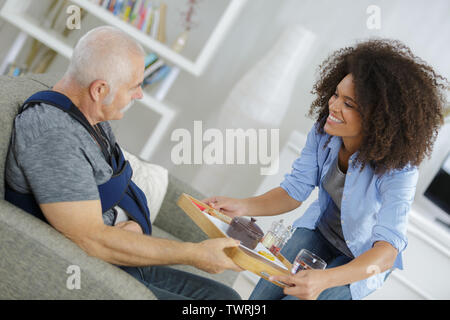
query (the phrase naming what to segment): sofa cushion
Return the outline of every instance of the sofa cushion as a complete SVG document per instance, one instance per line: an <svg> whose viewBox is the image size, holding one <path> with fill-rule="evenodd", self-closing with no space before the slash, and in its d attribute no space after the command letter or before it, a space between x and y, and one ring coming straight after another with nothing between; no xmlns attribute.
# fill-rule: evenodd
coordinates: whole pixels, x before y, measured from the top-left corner
<svg viewBox="0 0 450 320"><path fill-rule="evenodd" d="M150 218L152 223L153 223L160 209L167 191L168 183L168 170L158 165L147 162L128 152L122 148L124 156L130 163L133 170L133 182L143 191L146 196L148 206L150 210Z"/></svg>

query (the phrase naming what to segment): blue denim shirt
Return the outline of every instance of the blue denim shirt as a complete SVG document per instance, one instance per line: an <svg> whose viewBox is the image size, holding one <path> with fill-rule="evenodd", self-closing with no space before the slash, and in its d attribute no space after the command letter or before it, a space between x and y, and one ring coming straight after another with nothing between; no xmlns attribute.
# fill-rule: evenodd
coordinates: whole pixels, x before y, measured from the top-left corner
<svg viewBox="0 0 450 320"><path fill-rule="evenodd" d="M341 222L345 241L355 258L372 248L373 244L377 241L386 241L399 251L393 267L403 269L402 258L402 251L407 247L407 229L408 213L414 197L418 176L417 167L410 166L381 175L376 175L372 167L367 164L361 172L359 164L354 168L352 164L358 153L354 153L350 158L343 193L341 208ZM301 153L300 157L293 162L291 174L286 174L281 186L292 198L302 202L307 199L315 187L319 186L319 195L302 216L294 222L293 227L304 227L312 230L316 228L321 215L325 210L331 198L322 185L324 177L335 161L342 143L342 137L332 136L327 147L323 148L330 137L327 133L317 134L316 125L309 132L306 144ZM388 271L374 275L364 280L352 283L350 287L353 299L361 299L382 286ZM373 274L373 268L367 272Z"/></svg>

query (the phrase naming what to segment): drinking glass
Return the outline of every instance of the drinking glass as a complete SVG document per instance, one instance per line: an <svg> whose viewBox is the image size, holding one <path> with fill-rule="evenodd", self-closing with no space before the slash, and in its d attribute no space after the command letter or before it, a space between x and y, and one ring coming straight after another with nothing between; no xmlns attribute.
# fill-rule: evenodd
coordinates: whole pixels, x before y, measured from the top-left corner
<svg viewBox="0 0 450 320"><path fill-rule="evenodd" d="M292 266L291 270L291 274L296 274L299 270L314 269L322 269L322 270L326 268L326 262L319 257L313 253L306 249L302 249L297 255Z"/></svg>

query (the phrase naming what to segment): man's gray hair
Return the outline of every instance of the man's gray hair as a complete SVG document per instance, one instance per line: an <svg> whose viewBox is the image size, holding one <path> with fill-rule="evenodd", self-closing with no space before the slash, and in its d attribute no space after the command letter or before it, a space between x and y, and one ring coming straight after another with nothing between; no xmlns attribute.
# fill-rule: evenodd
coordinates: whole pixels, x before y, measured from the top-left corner
<svg viewBox="0 0 450 320"><path fill-rule="evenodd" d="M81 37L74 48L72 57L65 76L76 81L81 86L87 88L94 80L103 80L107 82L110 88L110 93L104 101L105 104L110 104L114 97L116 89L124 83L131 81L132 73L135 69L131 57L133 55L145 55L145 52L141 45L124 32L112 26L101 26L91 30Z"/></svg>

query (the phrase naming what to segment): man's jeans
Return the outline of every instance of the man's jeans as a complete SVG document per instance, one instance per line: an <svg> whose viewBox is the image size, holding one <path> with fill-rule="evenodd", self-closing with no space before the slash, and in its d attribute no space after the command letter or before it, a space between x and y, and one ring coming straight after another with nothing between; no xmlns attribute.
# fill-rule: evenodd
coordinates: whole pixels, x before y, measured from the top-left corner
<svg viewBox="0 0 450 320"><path fill-rule="evenodd" d="M302 249L306 249L312 252L327 262L327 268L333 268L350 262L352 259L342 253L326 240L318 230L311 230L304 228L297 228L291 238L282 250L282 255L292 263L298 253ZM268 300L278 300L282 299L289 300L298 300L298 298L291 296L287 296L283 293L283 289L275 285L268 281L261 279L256 286L249 299ZM324 290L318 297L318 300L352 300L349 284L343 286L335 287Z"/></svg>
<svg viewBox="0 0 450 320"><path fill-rule="evenodd" d="M214 280L164 266L150 266L146 267L119 267L128 273L149 288L158 299L163 300L190 300L240 300L241 298L237 292L231 288Z"/></svg>

